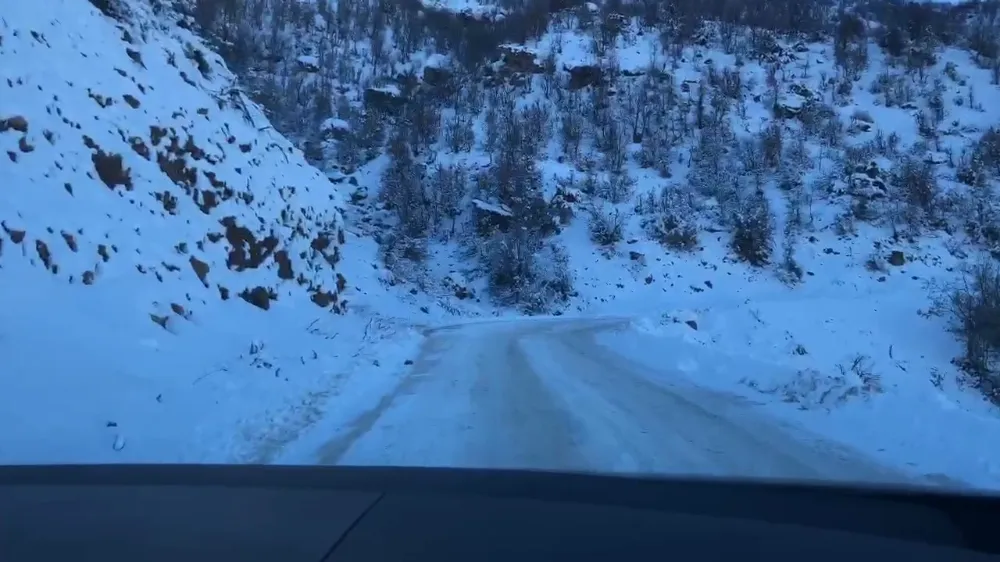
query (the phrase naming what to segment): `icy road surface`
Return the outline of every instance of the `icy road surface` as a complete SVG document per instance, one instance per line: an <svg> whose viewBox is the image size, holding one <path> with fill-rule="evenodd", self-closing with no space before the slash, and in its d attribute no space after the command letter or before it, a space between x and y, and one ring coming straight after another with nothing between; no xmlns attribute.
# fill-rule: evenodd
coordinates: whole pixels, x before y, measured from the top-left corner
<svg viewBox="0 0 1000 562"><path fill-rule="evenodd" d="M417 361L393 391L336 437L321 445L317 459L320 464L444 466L659 473L861 481L904 481L905 477L856 453L770 419L745 399L694 386L687 379L654 373L593 342L593 335L603 330L627 330L627 320L553 319L479 323L433 330Z"/></svg>

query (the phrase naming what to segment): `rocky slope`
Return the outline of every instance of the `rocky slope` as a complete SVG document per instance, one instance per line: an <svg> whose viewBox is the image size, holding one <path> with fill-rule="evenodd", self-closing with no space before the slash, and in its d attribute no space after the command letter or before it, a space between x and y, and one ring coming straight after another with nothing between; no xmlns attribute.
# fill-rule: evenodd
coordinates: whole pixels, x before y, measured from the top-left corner
<svg viewBox="0 0 1000 562"><path fill-rule="evenodd" d="M17 431L5 431L0 448L13 459L64 460L76 458L141 459L255 458L254 447L304 421L355 359L340 356L378 338L369 328L374 312L363 312L367 291L380 289L372 248L361 240L347 261L343 250L355 236L344 231L341 196L327 178L305 162L300 151L275 131L258 107L235 88L233 74L197 36L175 24L177 17L161 4L60 0L43 10L29 4L5 7L0 24L0 282L3 287L0 327L0 424ZM358 300L360 314L351 312L352 300Z"/></svg>

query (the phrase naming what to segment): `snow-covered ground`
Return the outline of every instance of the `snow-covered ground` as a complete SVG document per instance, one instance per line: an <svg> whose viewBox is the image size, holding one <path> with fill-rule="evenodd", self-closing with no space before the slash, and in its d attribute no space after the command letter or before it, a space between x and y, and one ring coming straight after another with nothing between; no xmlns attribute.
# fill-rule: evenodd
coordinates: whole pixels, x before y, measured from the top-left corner
<svg viewBox="0 0 1000 562"><path fill-rule="evenodd" d="M794 256L806 275L794 288L782 282L773 267L753 269L732 259L726 232L702 231L694 253L671 252L649 238L634 213L635 198L684 181L687 159L679 156L669 179L630 165L636 194L617 206L582 197L574 203L575 217L554 239L566 248L575 290L563 316L628 318L592 335L615 354L569 347L566 340L534 327L497 328L517 313L492 306L482 274L455 240L430 242L425 269L413 278L398 278L381 265L373 226L360 221L370 209L346 203L346 189L307 164L300 151L268 125L261 109L233 89L234 77L199 38L138 2L110 18L83 0L52 0L46 11L24 3L5 6L0 21L0 423L0 462L398 462L622 470L700 471L763 475L870 477L888 471L1000 489L1000 451L991 445L1000 431L997 409L964 385L952 361L961 352L943 317L929 314L934 287L951 282L975 254L960 234L931 233L912 242L893 240L885 229L860 225L854 234L837 233L836 222L849 203L840 177L832 194L818 194ZM928 75L942 77L948 114L931 157L945 192L961 189L945 153L959 154L985 126L1000 122L1000 91L962 50L944 49ZM892 131L906 148L919 140L912 107L886 107L870 89L888 63L873 46L870 65L838 112L845 124L866 113L870 126L853 129L844 143L856 147ZM593 376L596 368L685 390L725 409L717 397L739 395L737 411L713 438L696 415L657 413L634 388L619 391ZM562 29L521 47L542 59L554 52L558 71L598 62L586 34ZM820 44L789 50L788 81L825 97L821 77L834 74L831 48ZM670 70L676 82L695 87L707 68L736 66L734 57L707 47L690 47ZM631 31L616 46L619 67L634 75L664 56L657 36ZM629 215L621 243L598 248L589 236L587 214L592 206L615 208ZM774 440L778 426L800 437L763 445L762 462L786 453L800 462L754 465L750 436L734 437L739 419ZM686 448L673 441L678 464L639 430L664 437L665 423L684 424L690 438L719 441ZM539 164L549 197L575 170L552 145ZM761 102L733 114L733 130L742 137L759 133L771 109ZM748 101L766 93L766 69L746 60L741 67ZM428 7L502 18L503 11L477 3L428 0ZM845 465L801 448L818 439L866 461ZM375 195L385 157L359 169L351 178ZM396 68L448 67L447 54L419 52ZM457 155L440 152L438 162L481 166L489 159L480 151ZM492 328L429 329L490 315L506 317ZM811 179L832 166L820 148L810 143ZM704 459L711 446L733 449L726 459ZM544 88L536 85L520 102L541 101ZM300 65L316 67L318 57L301 54ZM886 264L892 252L902 252L903 265ZM545 355L545 344L562 345L560 354ZM328 126L343 131L348 122L330 118ZM784 196L769 185L769 197L780 204ZM797 94L784 91L782 101L794 105Z"/></svg>
<svg viewBox="0 0 1000 562"><path fill-rule="evenodd" d="M743 395L774 416L866 452L884 464L922 475L942 474L981 487L1000 488L1000 459L990 437L1000 430L995 407L987 403L978 391L962 387L949 360L960 352L955 344L940 338L941 320L921 316L917 305L925 300L913 292L885 290L852 298L838 291L827 297L790 295L778 298L750 299L745 303L671 309L636 321L632 330L602 336L599 342L634 360L689 379L701 385Z"/></svg>
<svg viewBox="0 0 1000 562"><path fill-rule="evenodd" d="M1000 456L991 438L1000 432L998 410L964 382L965 377L952 361L962 353L960 344L949 333L949 321L935 312L935 298L976 255L953 255L947 248L962 244L945 235L912 243L895 243L879 229L861 229L856 237L845 239L828 230L816 232L799 247L798 260L805 273L804 282L792 288L780 282L771 269L753 270L727 259L726 237L702 236L702 249L696 255L665 253L643 237L614 251L598 250L588 243L584 227L572 227L567 233L579 295L570 316L622 315L635 319L630 329L600 335L597 341L622 355L658 370L661 377L683 376L703 386L744 396L773 416L865 452L886 465L919 475L944 475L977 486L1000 489ZM890 248L904 252L907 262L899 267L886 263ZM873 255L879 268L870 270Z"/></svg>

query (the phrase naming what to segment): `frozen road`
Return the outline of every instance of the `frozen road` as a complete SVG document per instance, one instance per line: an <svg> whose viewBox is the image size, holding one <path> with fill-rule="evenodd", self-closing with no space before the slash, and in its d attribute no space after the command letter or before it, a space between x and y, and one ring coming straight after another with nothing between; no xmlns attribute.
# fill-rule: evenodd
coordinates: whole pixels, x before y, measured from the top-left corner
<svg viewBox="0 0 1000 562"><path fill-rule="evenodd" d="M663 473L835 480L898 481L903 477L844 448L773 421L743 399L693 386L685 377L652 372L594 343L592 336L602 330L627 329L627 321L566 319L479 323L433 330L409 373L379 405L355 420L351 427L320 447L317 461L322 464L446 466Z"/></svg>

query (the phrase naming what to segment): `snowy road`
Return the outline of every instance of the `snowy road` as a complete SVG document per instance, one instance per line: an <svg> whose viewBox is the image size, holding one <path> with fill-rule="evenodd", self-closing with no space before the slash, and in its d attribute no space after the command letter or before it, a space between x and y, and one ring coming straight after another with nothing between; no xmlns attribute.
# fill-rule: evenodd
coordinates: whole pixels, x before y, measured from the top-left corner
<svg viewBox="0 0 1000 562"><path fill-rule="evenodd" d="M317 455L320 464L443 466L583 470L820 479L900 481L904 477L857 454L765 417L747 400L697 387L679 375L652 373L592 341L599 331L628 329L628 321L611 319L589 320L566 319L481 323L434 330L407 376L378 405L358 418L347 431L324 443Z"/></svg>

